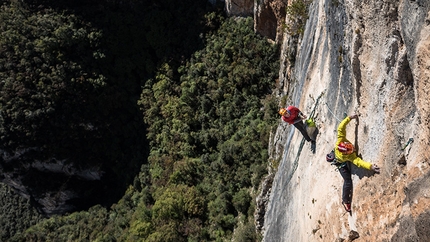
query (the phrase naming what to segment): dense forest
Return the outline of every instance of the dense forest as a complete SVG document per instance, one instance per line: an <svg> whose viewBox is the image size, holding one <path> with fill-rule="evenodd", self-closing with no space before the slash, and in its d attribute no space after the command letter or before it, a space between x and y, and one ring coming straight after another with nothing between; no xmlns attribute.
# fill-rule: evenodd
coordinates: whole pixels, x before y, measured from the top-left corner
<svg viewBox="0 0 430 242"><path fill-rule="evenodd" d="M1 186L2 198L3 212L1 218L1 241L226 241L257 241L261 239L254 226L255 199L262 179L267 173L268 159L268 143L271 130L277 123L278 100L271 94L278 75L278 47L253 32L252 18L229 18L223 15L223 7L203 1L146 0L138 1L9 1L2 0L0 10L0 107L0 137L3 156L20 149L32 149L11 168L16 169L30 160L53 157L84 166L101 163L110 170L111 182L76 211L47 217L37 213L30 203L23 200L9 197L16 194L7 187ZM50 186L48 181L40 182L40 186Z"/></svg>

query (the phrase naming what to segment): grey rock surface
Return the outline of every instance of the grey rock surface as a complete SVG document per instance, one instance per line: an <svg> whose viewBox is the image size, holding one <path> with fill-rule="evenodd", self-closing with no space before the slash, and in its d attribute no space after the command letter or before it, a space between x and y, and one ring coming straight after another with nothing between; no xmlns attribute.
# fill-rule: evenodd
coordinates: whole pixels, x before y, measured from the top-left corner
<svg viewBox="0 0 430 242"><path fill-rule="evenodd" d="M311 2L304 36L297 41L297 50L294 63L288 60L294 42L289 35L284 35L281 57L280 84L281 96L287 95L288 105L296 105L307 115L315 110L314 116L319 130L315 153L311 152L310 146L294 128L281 122L272 139L272 159L281 161L274 175L262 231L265 241L351 241L357 239L364 241L427 241L429 233L430 189L430 155L427 151L430 137L430 104L429 100L430 70L430 3L426 1L396 1L392 0L348 1L321 0ZM341 197L343 180L336 169L325 161L325 156L334 146L337 125L345 116L354 113L360 114L359 119L350 123L347 129L347 138L355 143L358 154L365 160L380 166L382 173L378 174L352 166L354 193L351 214L345 212L341 204ZM402 149L410 138L414 139L413 143ZM323 93L321 101L318 105L316 100Z"/></svg>

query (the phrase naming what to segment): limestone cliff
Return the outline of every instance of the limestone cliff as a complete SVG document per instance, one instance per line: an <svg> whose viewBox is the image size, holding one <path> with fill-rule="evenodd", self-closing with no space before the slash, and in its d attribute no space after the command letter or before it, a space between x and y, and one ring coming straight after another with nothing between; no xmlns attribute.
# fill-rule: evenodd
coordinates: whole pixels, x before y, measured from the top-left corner
<svg viewBox="0 0 430 242"><path fill-rule="evenodd" d="M253 12L254 0L226 0L225 3L226 12L228 15L237 16L252 16Z"/></svg>
<svg viewBox="0 0 430 242"><path fill-rule="evenodd" d="M284 34L281 59L280 82L281 96L287 96L287 105L297 105L305 114L314 116L319 130L315 152L294 128L281 122L272 139L272 160L281 159L277 171L270 177L273 181L271 189L265 189L267 206L264 221L259 220L265 241L334 241L353 240L359 237L358 241L430 241L430 155L428 151L430 132L429 124L430 116L429 86L430 80L430 2L422 0L372 0L366 1L352 0L346 1L323 0L311 2L304 35L295 46L289 36ZM381 167L380 175L352 166L354 191L351 214L345 212L341 204L341 197L343 181L338 171L325 160L325 156L334 146L337 126L346 114L359 113L359 119L350 123L347 130L347 138L355 143L358 153L364 160L377 164ZM290 62L287 58L295 47L295 63ZM413 143L407 143L412 137Z"/></svg>
<svg viewBox="0 0 430 242"><path fill-rule="evenodd" d="M228 16L254 16L254 28L256 32L274 41L279 42L282 40L283 26L285 22L285 8L290 0L262 0L258 1L252 0L225 0L225 10Z"/></svg>

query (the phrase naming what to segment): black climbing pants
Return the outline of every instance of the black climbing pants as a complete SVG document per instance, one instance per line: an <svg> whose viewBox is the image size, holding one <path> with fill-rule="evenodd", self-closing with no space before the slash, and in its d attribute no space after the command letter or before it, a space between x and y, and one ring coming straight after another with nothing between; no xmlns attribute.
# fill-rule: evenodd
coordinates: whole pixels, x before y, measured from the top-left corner
<svg viewBox="0 0 430 242"><path fill-rule="evenodd" d="M311 141L311 139L308 134L305 126L303 122L304 121L301 121L294 123L294 126L301 132L305 139L309 142Z"/></svg>
<svg viewBox="0 0 430 242"><path fill-rule="evenodd" d="M343 167L339 168L339 171L344 180L342 198L342 202L345 203L351 203L353 190L353 186L350 169L349 169L347 165L345 164Z"/></svg>

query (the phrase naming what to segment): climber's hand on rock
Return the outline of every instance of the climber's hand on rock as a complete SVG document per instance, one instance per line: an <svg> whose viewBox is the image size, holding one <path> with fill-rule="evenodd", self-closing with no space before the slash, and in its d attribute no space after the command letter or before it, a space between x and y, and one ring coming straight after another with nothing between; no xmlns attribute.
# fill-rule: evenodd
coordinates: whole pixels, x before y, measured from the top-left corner
<svg viewBox="0 0 430 242"><path fill-rule="evenodd" d="M375 173L379 173L380 172L380 168L375 164L372 164L371 168Z"/></svg>
<svg viewBox="0 0 430 242"><path fill-rule="evenodd" d="M304 115L301 111L298 115L298 117L302 119L302 120L307 118L306 115Z"/></svg>
<svg viewBox="0 0 430 242"><path fill-rule="evenodd" d="M358 117L358 115L356 114L352 114L354 115L350 115L349 118L352 119L357 119Z"/></svg>

